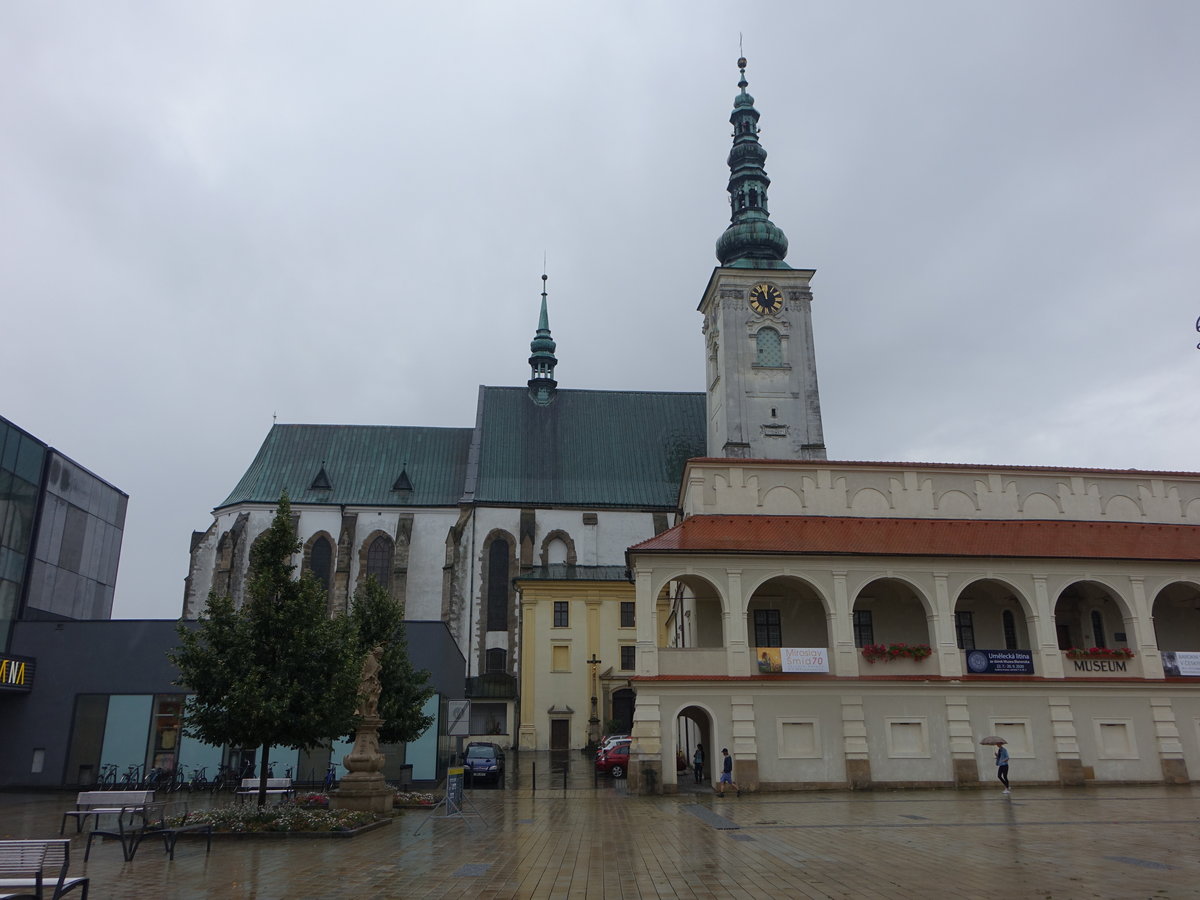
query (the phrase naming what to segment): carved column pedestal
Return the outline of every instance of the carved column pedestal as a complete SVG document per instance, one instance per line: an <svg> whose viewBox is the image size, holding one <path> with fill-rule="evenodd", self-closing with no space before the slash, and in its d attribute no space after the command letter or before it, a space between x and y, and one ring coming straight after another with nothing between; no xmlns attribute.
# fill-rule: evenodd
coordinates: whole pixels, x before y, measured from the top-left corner
<svg viewBox="0 0 1200 900"><path fill-rule="evenodd" d="M338 789L330 794L330 808L383 813L390 813L394 805L394 792L386 782L382 773L384 758L379 749L378 730L383 720L377 716L364 716L356 733L355 743L350 753L344 757L343 762L349 773L341 780Z"/></svg>

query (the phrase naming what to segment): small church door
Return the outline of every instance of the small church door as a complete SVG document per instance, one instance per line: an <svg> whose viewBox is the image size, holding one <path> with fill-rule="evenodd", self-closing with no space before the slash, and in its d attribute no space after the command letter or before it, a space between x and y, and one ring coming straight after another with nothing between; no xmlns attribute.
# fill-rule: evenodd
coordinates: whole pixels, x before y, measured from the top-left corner
<svg viewBox="0 0 1200 900"><path fill-rule="evenodd" d="M550 750L565 750L570 749L569 744L569 719L551 719L550 744Z"/></svg>

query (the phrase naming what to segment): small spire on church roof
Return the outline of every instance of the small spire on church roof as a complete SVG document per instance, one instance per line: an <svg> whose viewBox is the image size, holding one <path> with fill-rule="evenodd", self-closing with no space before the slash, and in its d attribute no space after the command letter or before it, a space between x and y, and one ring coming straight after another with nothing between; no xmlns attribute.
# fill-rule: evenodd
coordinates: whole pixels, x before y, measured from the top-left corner
<svg viewBox="0 0 1200 900"><path fill-rule="evenodd" d="M543 271L540 314L536 334L530 345L531 353L529 360L531 374L528 384L531 396L538 405L547 405L552 401L557 385L553 375L557 362L555 354L556 344L552 338L548 322L548 307L546 285L548 277Z"/></svg>

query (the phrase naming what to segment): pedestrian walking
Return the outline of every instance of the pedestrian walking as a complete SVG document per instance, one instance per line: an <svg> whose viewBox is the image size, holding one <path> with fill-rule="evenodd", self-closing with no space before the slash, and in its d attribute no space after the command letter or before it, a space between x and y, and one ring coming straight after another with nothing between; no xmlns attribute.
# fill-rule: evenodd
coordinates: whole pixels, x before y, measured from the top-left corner
<svg viewBox="0 0 1200 900"><path fill-rule="evenodd" d="M1009 754L1004 744L998 744L996 750L995 757L995 761L997 768L997 775L1004 787L1002 794L1007 795L1011 793L1008 775L1009 769Z"/></svg>
<svg viewBox="0 0 1200 900"><path fill-rule="evenodd" d="M740 797L740 788L732 779L733 760L726 747L721 750L723 758L723 766L721 775L718 784L718 796L724 796L725 785L728 784L736 791L736 795Z"/></svg>
<svg viewBox="0 0 1200 900"><path fill-rule="evenodd" d="M694 783L701 784L703 780L703 773L704 755L702 743L698 742L693 757L693 761Z"/></svg>

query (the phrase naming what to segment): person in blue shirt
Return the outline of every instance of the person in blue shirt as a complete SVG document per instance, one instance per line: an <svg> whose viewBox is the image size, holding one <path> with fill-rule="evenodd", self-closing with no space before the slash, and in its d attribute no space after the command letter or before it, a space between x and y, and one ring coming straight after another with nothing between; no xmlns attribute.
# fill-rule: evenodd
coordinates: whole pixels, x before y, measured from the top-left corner
<svg viewBox="0 0 1200 900"><path fill-rule="evenodd" d="M728 784L736 791L736 795L740 797L740 788L732 779L733 760L726 747L721 750L723 757L723 769L718 784L718 796L723 796L725 785Z"/></svg>
<svg viewBox="0 0 1200 900"><path fill-rule="evenodd" d="M995 757L995 761L997 768L997 775L999 779L1004 786L1002 793L1006 795L1010 794L1010 786L1008 777L1009 767L1009 754L1005 746L1002 744L997 746Z"/></svg>

